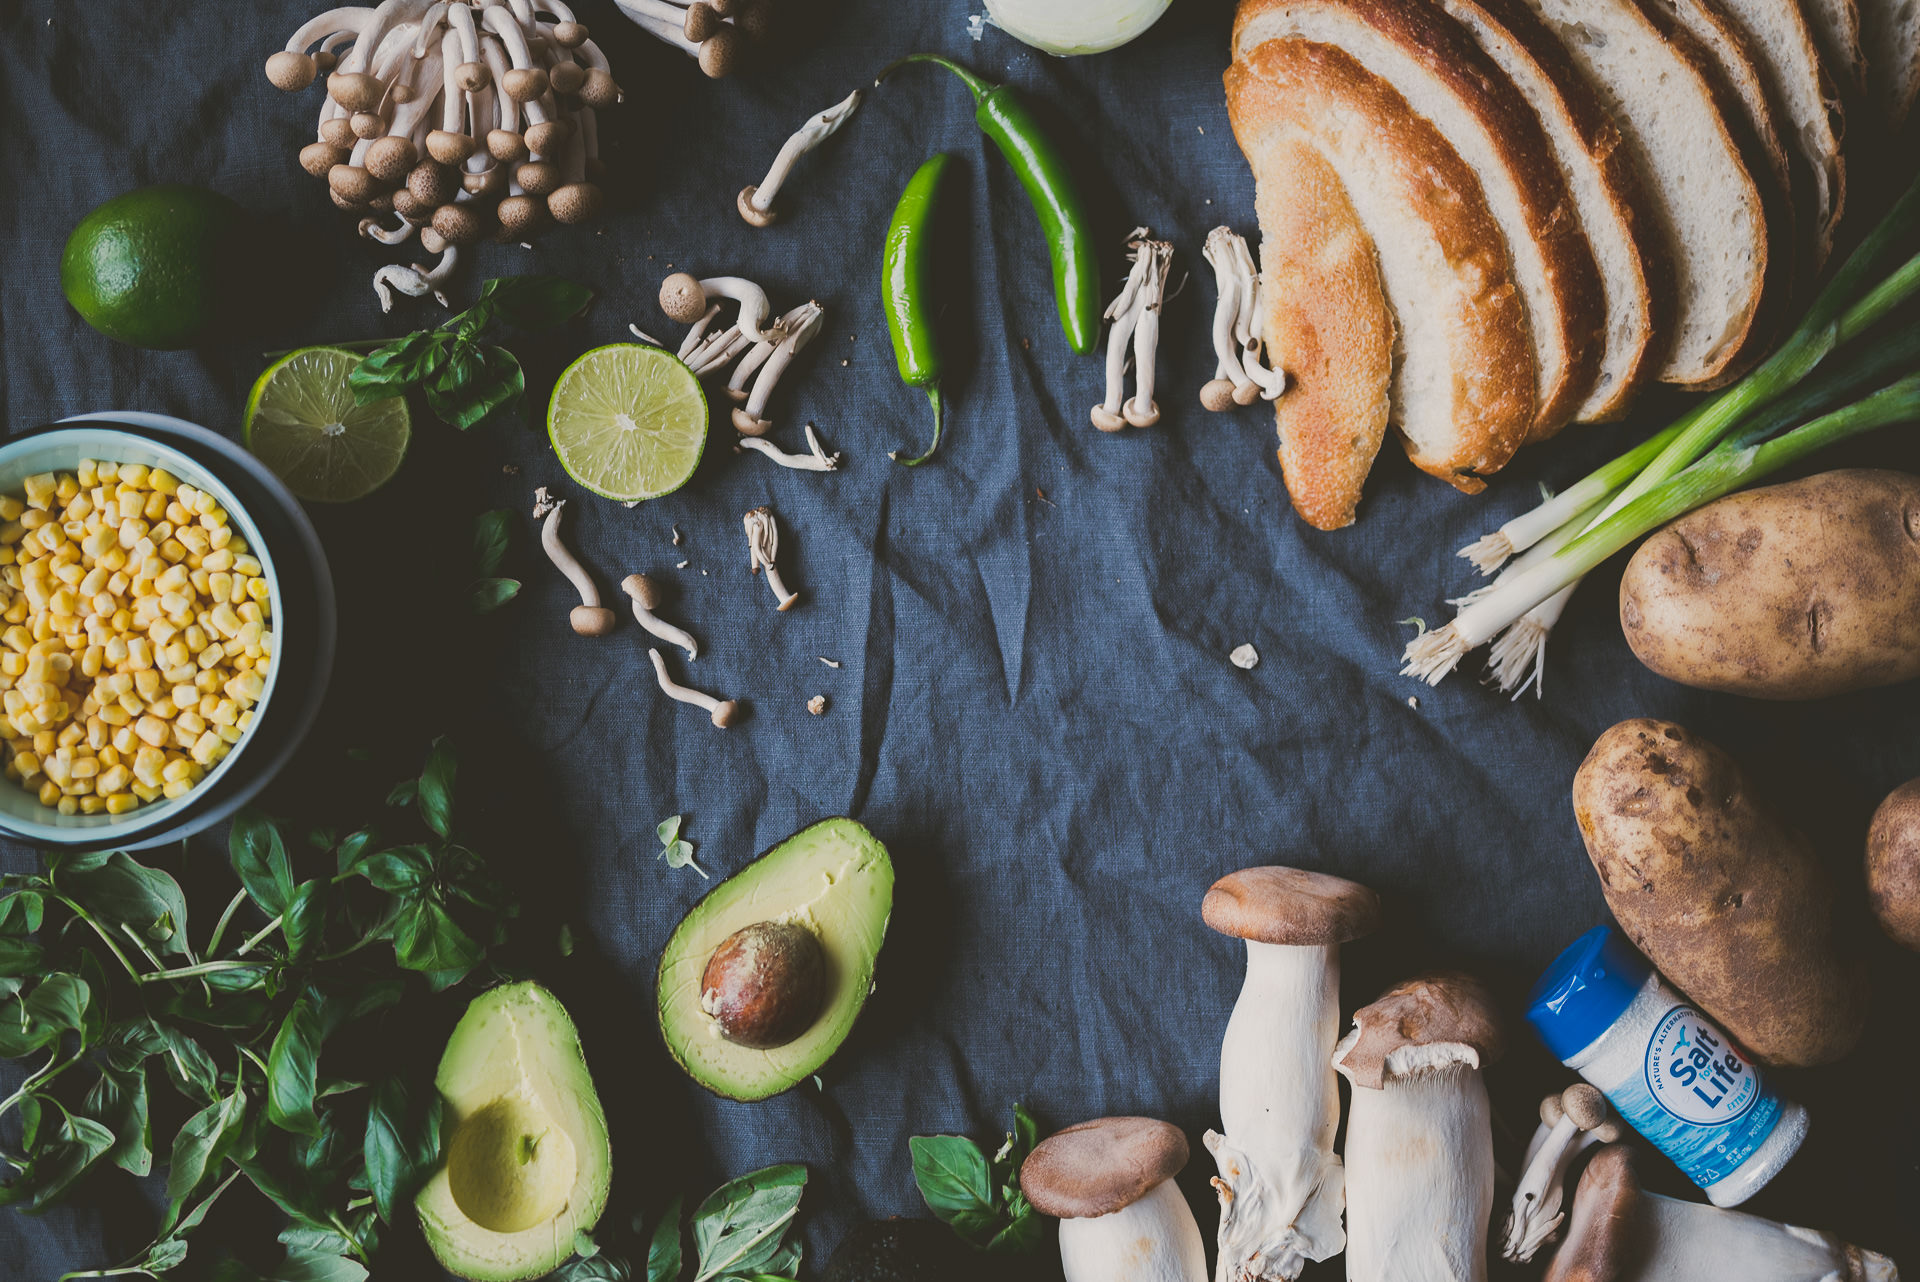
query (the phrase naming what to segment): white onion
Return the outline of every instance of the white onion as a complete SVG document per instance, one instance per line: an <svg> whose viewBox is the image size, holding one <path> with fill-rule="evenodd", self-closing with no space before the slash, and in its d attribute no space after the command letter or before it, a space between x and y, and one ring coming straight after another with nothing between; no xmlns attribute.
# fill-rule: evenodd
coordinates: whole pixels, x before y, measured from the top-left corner
<svg viewBox="0 0 1920 1282"><path fill-rule="evenodd" d="M1018 39L1047 52L1062 55L1086 54L1112 49L1137 37L1155 22L1169 6L1172 0L985 0L993 21Z"/></svg>

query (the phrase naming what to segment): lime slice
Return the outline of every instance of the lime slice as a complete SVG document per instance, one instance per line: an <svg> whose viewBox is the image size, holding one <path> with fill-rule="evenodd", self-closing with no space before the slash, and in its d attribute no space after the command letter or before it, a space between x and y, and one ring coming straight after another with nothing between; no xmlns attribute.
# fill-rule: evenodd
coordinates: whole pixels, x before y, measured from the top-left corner
<svg viewBox="0 0 1920 1282"><path fill-rule="evenodd" d="M561 374L552 393L548 414L549 436L562 466L579 484L604 497L625 501L655 498L676 491L692 476L702 455L710 416L705 395L695 375L673 355L656 347L616 343L586 352Z"/></svg>
<svg viewBox="0 0 1920 1282"><path fill-rule="evenodd" d="M403 395L357 406L346 378L364 357L341 349L317 347L295 351L263 371L249 396L244 429L246 446L303 501L345 502L365 497L389 481L403 462L410 436L410 418Z"/></svg>

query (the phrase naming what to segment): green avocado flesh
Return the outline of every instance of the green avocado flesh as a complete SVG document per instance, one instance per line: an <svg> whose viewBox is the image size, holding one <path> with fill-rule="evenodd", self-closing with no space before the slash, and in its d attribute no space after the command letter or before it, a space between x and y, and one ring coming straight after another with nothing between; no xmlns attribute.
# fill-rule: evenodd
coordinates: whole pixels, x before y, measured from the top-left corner
<svg viewBox="0 0 1920 1282"><path fill-rule="evenodd" d="M585 1064L576 1029L560 1002L538 984L520 983L494 989L474 999L451 1035L435 1079L443 1101L444 1163L414 1199L426 1242L446 1270L477 1282L517 1282L546 1275L572 1254L576 1231L592 1229L605 1205L610 1179L610 1149L604 1113Z"/></svg>
<svg viewBox="0 0 1920 1282"><path fill-rule="evenodd" d="M847 1037L872 988L874 969L890 918L894 875L887 849L860 824L845 817L819 822L788 838L712 891L683 921L666 945L659 968L657 1001L660 1026L670 1053L698 1083L717 1094L741 1101L760 1100L788 1089L815 1073ZM817 1018L796 1039L771 1049L754 1049L728 1041L702 1006L702 985L709 959L721 943L745 927L768 921L801 925L815 933L825 957L825 992Z"/></svg>

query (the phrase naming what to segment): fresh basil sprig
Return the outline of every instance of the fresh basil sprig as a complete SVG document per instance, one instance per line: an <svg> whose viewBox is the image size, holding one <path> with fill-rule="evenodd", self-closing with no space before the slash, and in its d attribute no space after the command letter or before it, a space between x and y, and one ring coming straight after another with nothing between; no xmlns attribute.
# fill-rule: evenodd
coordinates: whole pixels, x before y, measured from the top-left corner
<svg viewBox="0 0 1920 1282"><path fill-rule="evenodd" d="M431 330L419 330L373 351L351 373L348 380L359 405L421 389L436 416L463 431L519 409L526 385L519 361L504 348L482 344L482 335L495 321L528 332L557 326L581 312L593 298L591 289L558 276L504 276L487 281L476 304Z"/></svg>
<svg viewBox="0 0 1920 1282"><path fill-rule="evenodd" d="M238 886L209 929L171 874L121 853L46 854L40 873L0 875L0 1058L23 1060L20 1086L0 1101L0 1117L15 1114L17 1140L0 1154L12 1173L0 1187L0 1203L35 1212L58 1203L89 1173L113 1165L139 1177L164 1166L167 1202L154 1243L108 1272L158 1278L187 1260L192 1234L219 1198L243 1180L287 1214L285 1261L265 1276L236 1261L222 1261L206 1274L223 1282L363 1282L381 1234L440 1160L440 1097L397 1077L370 1083L342 1078L336 1038L414 993L416 1001L465 977L501 939L513 908L476 853L457 842L453 826L456 762L445 742L437 742L421 775L394 791L418 815L416 840L390 845L366 827L340 839L323 830L291 845L279 825L250 810L235 818L227 852ZM153 1117L185 1118L172 1135L154 1136Z"/></svg>
<svg viewBox="0 0 1920 1282"><path fill-rule="evenodd" d="M476 576L470 591L470 604L475 614L490 613L517 597L522 585L517 579L495 577L508 549L513 518L507 509L495 509L483 513L475 520L473 533Z"/></svg>
<svg viewBox="0 0 1920 1282"><path fill-rule="evenodd" d="M973 1140L958 1136L912 1137L909 1142L916 1182L929 1209L970 1245L993 1253L1021 1253L1034 1250L1043 1238L1043 1221L1019 1188L1019 1169L1039 1139L1037 1123L1018 1102L1013 1107L1015 1125L991 1160Z"/></svg>
<svg viewBox="0 0 1920 1282"><path fill-rule="evenodd" d="M808 1173L804 1165L775 1165L728 1182L706 1198L692 1216L690 1227L695 1249L691 1282L795 1282L804 1251L794 1228ZM676 1196L665 1209L646 1246L644 1282L680 1282L686 1270L680 1214L681 1202ZM576 1242L576 1254L551 1275L550 1282L633 1282L638 1276L627 1260L603 1250L585 1235ZM632 1228L638 1236L642 1224L636 1217Z"/></svg>

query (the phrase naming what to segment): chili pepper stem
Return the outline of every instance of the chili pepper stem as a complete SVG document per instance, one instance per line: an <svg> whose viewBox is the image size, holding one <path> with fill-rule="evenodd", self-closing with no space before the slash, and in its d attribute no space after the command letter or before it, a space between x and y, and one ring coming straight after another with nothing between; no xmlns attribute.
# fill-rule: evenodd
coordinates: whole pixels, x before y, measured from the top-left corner
<svg viewBox="0 0 1920 1282"><path fill-rule="evenodd" d="M889 458L908 467L916 466L930 459L938 449L941 438L943 413L942 402L938 386L934 385L926 388L934 416L934 429L931 441L926 451L916 458L901 459L898 451L889 451Z"/></svg>
<svg viewBox="0 0 1920 1282"><path fill-rule="evenodd" d="M966 85L978 105L996 86L957 63L940 55L917 53L904 56L887 65L875 78L874 85L878 86L895 70L908 63L929 63L943 67L954 73Z"/></svg>

